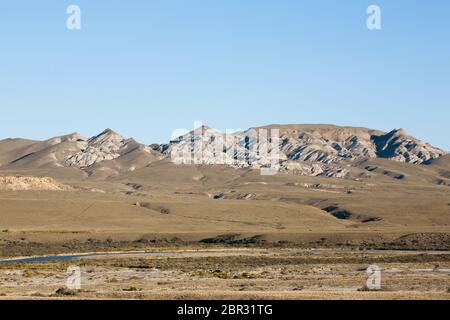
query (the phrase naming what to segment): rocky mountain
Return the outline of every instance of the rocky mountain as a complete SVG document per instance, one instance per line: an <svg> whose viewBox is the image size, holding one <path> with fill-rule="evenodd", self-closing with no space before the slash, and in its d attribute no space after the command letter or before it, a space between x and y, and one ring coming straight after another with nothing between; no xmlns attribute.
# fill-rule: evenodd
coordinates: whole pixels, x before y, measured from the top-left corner
<svg viewBox="0 0 450 320"><path fill-rule="evenodd" d="M70 156L66 157L65 164L69 166L74 166L83 169L90 167L98 163L109 160L114 160L137 150L140 150L151 154L152 152L151 148L138 143L133 139L126 139L109 128L102 132L102 133L87 140L80 141L80 151Z"/></svg>
<svg viewBox="0 0 450 320"><path fill-rule="evenodd" d="M439 149L410 136L407 132L402 129L393 131L386 133L376 130L361 128L326 126L279 126L280 130L283 151L289 160L297 160L327 163L338 162L342 160L356 160L366 158L384 158L400 162L417 164L426 163L445 154L443 150Z"/></svg>
<svg viewBox="0 0 450 320"><path fill-rule="evenodd" d="M310 176L348 177L352 167L367 159L387 159L402 163L425 165L445 155L444 151L413 137L403 130L394 130L388 133L364 128L334 126L330 125L272 125L250 129L226 135L216 130L203 126L166 144L143 145L132 139L127 139L110 129L88 139L76 133L43 141L12 139L0 141L0 170L11 170L41 168L75 168L101 179L142 168L156 161L170 159L179 164L224 165L240 168L266 168L276 166L278 171ZM266 147L259 149L262 141Z"/></svg>
<svg viewBox="0 0 450 320"><path fill-rule="evenodd" d="M219 160L219 164L226 164L237 167L250 167L259 168L269 166L274 159L270 156L270 149L274 148L271 140L272 134L277 130L280 165L280 170L308 176L346 177L350 171L345 167L359 160L368 159L383 158L399 162L417 164L428 164L433 160L445 155L444 151L419 140L411 136L402 129L386 133L382 131L351 127L342 127L327 125L273 125L254 128L227 136L206 126L202 127L176 139L169 144L151 146L154 150L169 155L177 154L177 158L183 158L182 163L200 163L196 159L201 159L200 164L213 164ZM257 153L252 160L248 158L250 151L254 148L254 144L264 138L268 145L269 152L263 154ZM234 141L228 145L226 139Z"/></svg>
<svg viewBox="0 0 450 320"><path fill-rule="evenodd" d="M372 139L376 145L377 157L386 158L397 161L402 162L418 164L424 163L428 164L434 159L438 158L446 154L444 151L414 138L402 129L394 130L386 134L376 136L372 136Z"/></svg>
<svg viewBox="0 0 450 320"><path fill-rule="evenodd" d="M32 169L45 169L70 167L82 170L92 175L95 169L104 173L100 176L105 177L118 174L122 172L131 171L144 166L151 162L161 158L161 154L154 151L149 147L138 143L132 139L126 139L109 128L98 135L88 139L76 133L64 136L52 138L42 142L38 142L29 140L11 139L0 141L0 152L1 156L0 169L5 170Z"/></svg>

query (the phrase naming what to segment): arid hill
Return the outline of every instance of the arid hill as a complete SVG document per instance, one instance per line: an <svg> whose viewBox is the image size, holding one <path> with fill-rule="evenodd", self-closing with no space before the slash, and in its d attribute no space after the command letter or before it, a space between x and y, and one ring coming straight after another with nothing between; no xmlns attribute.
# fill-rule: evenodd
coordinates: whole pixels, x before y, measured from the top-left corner
<svg viewBox="0 0 450 320"><path fill-rule="evenodd" d="M374 159L385 159L408 164L427 165L446 154L444 151L409 135L404 129L394 130L388 133L364 128L342 127L327 125L273 125L264 127L254 128L225 137L223 133L204 126L167 144L146 146L137 142L133 139L126 139L109 128L93 138L87 139L76 133L39 142L19 139L11 139L0 141L0 170L16 170L70 168L78 170L80 175L87 175L99 179L105 179L139 169L166 158L170 159L175 151L186 150L192 153L192 157L198 157L203 165L213 165L224 164L237 168L251 168L258 169L273 163L273 156L258 151L256 158L250 161L247 156L256 143L249 140L249 136L259 136L263 129L267 130L267 138L270 143L274 128L279 131L279 159L280 171L298 175L349 178L364 177L358 165L362 161ZM224 141L224 147L217 150L214 144L218 141ZM200 143L202 147L200 151L194 148L195 143ZM228 146L227 139L235 142Z"/></svg>

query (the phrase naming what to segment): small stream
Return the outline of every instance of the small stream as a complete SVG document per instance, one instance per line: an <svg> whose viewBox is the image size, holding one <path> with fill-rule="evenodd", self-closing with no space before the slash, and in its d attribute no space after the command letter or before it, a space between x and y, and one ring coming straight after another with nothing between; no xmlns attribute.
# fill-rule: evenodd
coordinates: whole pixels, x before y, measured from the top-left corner
<svg viewBox="0 0 450 320"><path fill-rule="evenodd" d="M154 251L156 252L146 251L148 252L141 251L143 252L110 252L79 254L57 255L53 255L30 257L12 258L8 259L0 260L0 263L31 263L38 262L61 261L68 261L87 258L98 257L117 257L129 255L146 255L169 254L174 252L162 252ZM387 253L406 254L404 255L413 254L439 254L450 255L450 251L425 251L387 250L368 250L362 252L366 253L377 254L383 253L383 254ZM308 252L315 252L318 254L323 250L308 250Z"/></svg>

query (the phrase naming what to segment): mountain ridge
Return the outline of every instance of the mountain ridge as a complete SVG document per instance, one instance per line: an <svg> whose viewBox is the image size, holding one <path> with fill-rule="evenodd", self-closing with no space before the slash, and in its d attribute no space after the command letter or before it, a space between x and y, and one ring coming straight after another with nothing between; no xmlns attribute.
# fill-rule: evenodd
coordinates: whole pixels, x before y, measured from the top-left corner
<svg viewBox="0 0 450 320"><path fill-rule="evenodd" d="M346 178L350 172L349 167L359 160L380 158L411 164L427 164L447 154L444 150L440 149L413 137L403 129L395 129L388 132L360 127L342 126L319 124L295 124L287 125L272 124L233 133L232 136L236 143L232 150L225 146L222 151L212 150L213 141L225 140L225 134L205 125L165 144L144 145L131 138L126 138L109 128L90 138L86 138L77 132L40 141L28 140L19 138L0 140L0 169L7 169L73 167L93 175L101 170L103 178L138 169L146 166L153 162L169 158L178 150L185 148L194 153L193 143L197 139L203 146L201 157L204 165L214 165L218 155L223 158L225 164L233 167L264 168L273 160L269 157L258 155L257 162L251 163L244 159L252 146L248 139L249 134L262 133L264 129L270 135L274 129L279 129L280 171L302 175Z"/></svg>

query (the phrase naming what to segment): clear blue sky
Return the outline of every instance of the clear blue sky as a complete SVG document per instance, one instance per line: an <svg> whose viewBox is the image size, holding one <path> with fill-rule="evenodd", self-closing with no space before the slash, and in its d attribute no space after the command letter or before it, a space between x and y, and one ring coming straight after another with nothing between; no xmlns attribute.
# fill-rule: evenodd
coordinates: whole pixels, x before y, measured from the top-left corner
<svg viewBox="0 0 450 320"><path fill-rule="evenodd" d="M370 0L128 0L52 0L0 1L0 138L19 136L38 139L77 131L87 136L93 135L108 127L144 143L163 142L169 139L174 128L192 128L194 120L201 120L218 129L235 129L272 123L327 123L362 126L386 130L402 127L418 137L450 151L450 0ZM366 7L377 3L382 9L382 31L369 31L366 27ZM82 12L82 31L66 30L66 7L71 4L80 5Z"/></svg>

